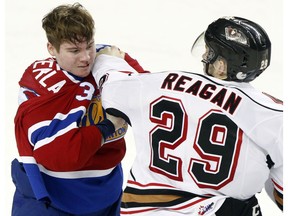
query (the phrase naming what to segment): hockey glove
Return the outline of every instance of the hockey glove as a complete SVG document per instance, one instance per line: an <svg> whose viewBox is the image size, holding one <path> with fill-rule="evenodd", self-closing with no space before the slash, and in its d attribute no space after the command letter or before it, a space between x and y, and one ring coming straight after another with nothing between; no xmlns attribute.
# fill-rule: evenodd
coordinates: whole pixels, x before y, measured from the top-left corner
<svg viewBox="0 0 288 216"><path fill-rule="evenodd" d="M104 119L104 120L96 124L96 126L100 131L103 137L104 141L105 142L108 137L112 135L115 131L115 127L113 123L108 119Z"/></svg>
<svg viewBox="0 0 288 216"><path fill-rule="evenodd" d="M134 69L139 73L146 73L150 71L145 71L136 59L132 58L129 54L122 51L118 48L119 47L103 44L96 44L96 49L97 55L104 54L110 55L122 58L123 59Z"/></svg>
<svg viewBox="0 0 288 216"><path fill-rule="evenodd" d="M97 45L95 46L98 46L98 50L96 47L96 54L97 56L103 54L104 54L117 57L124 59L125 53L118 48L119 47L107 45L102 45L102 47L101 47Z"/></svg>

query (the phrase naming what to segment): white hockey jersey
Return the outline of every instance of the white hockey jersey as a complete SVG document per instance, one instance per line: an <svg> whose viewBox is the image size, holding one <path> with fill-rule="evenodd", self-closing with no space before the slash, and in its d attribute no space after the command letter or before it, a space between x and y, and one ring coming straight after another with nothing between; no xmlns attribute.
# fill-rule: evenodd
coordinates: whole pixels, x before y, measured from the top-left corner
<svg viewBox="0 0 288 216"><path fill-rule="evenodd" d="M282 102L253 88L250 83L241 83L224 81L208 76L189 72L175 71L169 71L154 73L138 74L122 59L106 55L100 55L97 59L94 67L93 74L98 85L102 90L102 103L106 110L119 111L125 115L132 126L136 147L136 156L123 197L122 214L149 215L212 215L220 208L226 197L244 200L249 198L262 190L267 179L272 179L278 192L282 193L283 187L283 142L283 112Z"/></svg>

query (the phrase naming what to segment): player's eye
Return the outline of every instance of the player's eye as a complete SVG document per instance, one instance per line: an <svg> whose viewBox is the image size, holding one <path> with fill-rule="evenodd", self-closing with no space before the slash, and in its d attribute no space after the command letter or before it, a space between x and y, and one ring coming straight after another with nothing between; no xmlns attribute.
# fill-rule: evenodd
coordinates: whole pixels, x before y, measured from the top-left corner
<svg viewBox="0 0 288 216"><path fill-rule="evenodd" d="M78 49L74 49L69 51L72 53L78 53L80 51Z"/></svg>
<svg viewBox="0 0 288 216"><path fill-rule="evenodd" d="M89 49L93 48L94 50L94 42L89 44L88 43L87 49Z"/></svg>

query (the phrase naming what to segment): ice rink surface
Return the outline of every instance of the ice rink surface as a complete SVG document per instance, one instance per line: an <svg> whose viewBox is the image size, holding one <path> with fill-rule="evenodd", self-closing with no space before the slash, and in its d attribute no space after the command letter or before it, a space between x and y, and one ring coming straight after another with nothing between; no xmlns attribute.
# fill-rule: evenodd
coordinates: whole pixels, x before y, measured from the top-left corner
<svg viewBox="0 0 288 216"><path fill-rule="evenodd" d="M252 82L254 86L280 99L284 99L283 74L285 64L283 43L284 33L284 13L283 4L288 4L281 0L204 0L200 1L192 0L147 0L143 1L135 0L78 0L81 4L89 10L95 19L96 28L95 43L114 44L128 52L140 62L146 69L154 72L163 70L176 69L192 71L190 48L197 36L204 31L209 23L222 16L238 16L247 18L260 24L267 32L272 42L272 59L270 67L256 80ZM11 206L14 188L10 175L10 161L17 156L17 151L14 136L14 124L13 120L17 109L18 81L27 66L31 64L34 60L47 58L49 55L46 49L46 38L41 26L41 18L57 5L65 3L74 3L74 1L52 0L29 0L23 1L17 0L1 1L1 82L0 89L2 101L1 106L1 117L2 123L0 127L1 189L0 202L1 216L10 216ZM264 216L279 216L288 214L282 214L264 192L257 195ZM127 135L127 154L123 162L125 179L135 154L132 131L131 128Z"/></svg>

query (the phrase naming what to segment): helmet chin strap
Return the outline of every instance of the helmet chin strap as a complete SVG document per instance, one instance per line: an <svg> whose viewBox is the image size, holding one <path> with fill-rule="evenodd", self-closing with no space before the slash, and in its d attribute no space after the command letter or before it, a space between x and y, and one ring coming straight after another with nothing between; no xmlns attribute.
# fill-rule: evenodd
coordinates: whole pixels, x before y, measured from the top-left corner
<svg viewBox="0 0 288 216"><path fill-rule="evenodd" d="M209 72L209 63L204 63L204 74L211 76L212 76Z"/></svg>
<svg viewBox="0 0 288 216"><path fill-rule="evenodd" d="M209 64L211 64L207 61L203 59L202 59L201 63L202 62L204 66L204 70L203 70L205 75L207 75L211 76L213 75L209 74L208 70L209 72Z"/></svg>

